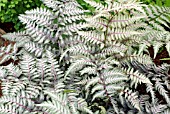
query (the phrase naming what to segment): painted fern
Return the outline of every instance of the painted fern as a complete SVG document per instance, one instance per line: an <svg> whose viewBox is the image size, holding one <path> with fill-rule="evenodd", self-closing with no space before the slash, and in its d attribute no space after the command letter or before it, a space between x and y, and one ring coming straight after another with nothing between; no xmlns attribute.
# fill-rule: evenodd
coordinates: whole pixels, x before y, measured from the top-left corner
<svg viewBox="0 0 170 114"><path fill-rule="evenodd" d="M0 79L2 82L2 89L3 95L0 99L0 113L5 114L92 114L121 114L161 113L165 114L169 112L169 84L167 76L167 70L168 66L155 67L149 55L143 53L149 45L154 45L154 52L157 53L160 47L164 45L164 36L168 35L168 31L163 30L159 25L167 27L169 22L165 16L167 8L162 8L151 6L147 6L135 0L124 1L120 0L115 1L107 0L105 2L99 3L92 0L83 0L96 10L92 12L85 10L74 0L41 0L49 8L38 8L27 11L19 16L20 21L25 25L25 31L16 33L9 33L2 36L6 39L15 42L14 45L0 48L0 54L3 58L0 63L3 63L11 58L20 61L16 64L11 63L5 66L0 65ZM142 86L146 87L145 92L147 95L142 93L139 89ZM165 100L156 99L157 92ZM159 35L162 42L158 43ZM159 33L158 36L153 35L155 32ZM151 15L151 12L156 12L155 15ZM159 16L161 17L155 20Z"/></svg>

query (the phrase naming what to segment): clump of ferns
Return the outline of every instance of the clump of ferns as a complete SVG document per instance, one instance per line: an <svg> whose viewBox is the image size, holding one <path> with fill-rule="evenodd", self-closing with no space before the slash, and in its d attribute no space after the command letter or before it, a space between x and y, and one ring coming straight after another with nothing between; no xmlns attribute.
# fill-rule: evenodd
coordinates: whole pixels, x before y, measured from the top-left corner
<svg viewBox="0 0 170 114"><path fill-rule="evenodd" d="M154 59L162 46L163 47L167 50L167 51L170 56L170 40L169 42L170 36L170 31L169 33L170 25L169 27L170 23L169 16L170 8L168 7L161 7L149 5L144 7L145 13L146 11L147 18L143 20L147 25L145 28L146 31L148 28L148 32L144 37L145 40L141 42L140 46L140 50L139 53L143 52L141 51L146 51L147 48L151 46L153 46L154 52Z"/></svg>
<svg viewBox="0 0 170 114"><path fill-rule="evenodd" d="M62 55L60 60L68 53L70 54L71 60L70 58L71 65L68 69L65 75L66 80L70 80L74 81L73 86L82 85L84 86L85 94L85 99L92 95L91 102L98 98L100 98L107 102L111 102L113 110L117 113L119 113L115 97L119 96L119 94L125 95L125 98L129 100L132 105L137 109L140 110L139 101L137 96L130 90L125 88L127 84L126 81L130 78L136 85L141 82L144 83L151 84L148 78L131 69L119 70L121 69L120 65L120 61L124 61L129 60L127 61L137 60L143 63L148 63L146 64L153 63L148 56L141 55L137 55L137 53L130 47L134 46L132 42L138 42L134 39L140 39L141 34L138 30L139 26L135 26L138 22L140 23L143 16L142 8L137 5L137 7L131 7L130 3L135 4L135 1L130 1L129 4L123 3L114 2L110 2L105 6L96 3L88 0L85 1L90 4L96 8L96 15L90 16L86 19L88 27L93 28L92 30L82 31L78 31L78 35L82 36L84 38L85 42L73 46L67 49ZM128 13L126 5L129 5L128 8L137 12L132 16L128 17L129 11ZM120 5L120 9L115 7ZM122 42L126 40L127 42ZM132 43L127 43L129 41Z"/></svg>
<svg viewBox="0 0 170 114"><path fill-rule="evenodd" d="M75 90L65 88L63 77L64 75L62 70L60 70L60 67L55 58L57 57L52 53L48 51L47 51L45 57L40 59L36 58L30 54L26 54L25 52L21 60L18 65L13 65L12 63L6 66L1 66L0 69L0 78L2 81L2 87L3 95L0 99L0 113L7 114L11 113L12 114L24 114L28 113L35 114L52 114L56 113L67 114L73 113L77 114L81 112L86 112L90 114L92 114L85 101L85 100L78 96L78 95Z"/></svg>
<svg viewBox="0 0 170 114"><path fill-rule="evenodd" d="M31 73L37 73L38 70L40 75L33 75L32 80L34 83L41 80L43 83L41 84L43 89L50 89L56 87L54 84L46 88L52 81L56 75L55 69L59 74L64 74L57 69L59 65L53 65L52 69L50 70L54 77L49 79L49 67L43 67L46 69L42 71L42 65L49 62L45 59L48 54L45 52L49 52L58 56L61 55L59 63L63 66L65 71L70 63L71 64L66 72L64 77L61 75L61 79L66 85L63 90L63 85L57 85L59 93L54 93L48 92L50 99L47 98L44 103L36 105L43 107L43 110L53 114L58 112L67 114L71 112L77 114L77 110L82 109L83 112L92 113L87 106L98 107L99 111L94 112L99 113L103 112L110 113L132 113L149 112L146 107L151 104L146 104L140 101L140 99L147 100L138 94L134 89L129 86L129 81L133 85L137 86L141 83L152 85L149 78L130 67L131 68L122 69L121 61L138 61L141 63L151 64L152 62L147 55L139 54L134 50L134 47L141 42L143 36L147 34L146 30L141 32L141 25L144 29L146 24L141 19L145 18L145 14L141 4L135 0L123 1L114 1L106 0L106 4L102 4L89 0L84 0L94 7L95 11L94 15L85 17L83 16L84 12L74 0L62 0L58 1L50 0L42 0L46 5L54 11L40 8L26 12L26 15L21 15L20 20L26 24L26 32L14 34L9 34L3 37L16 41L16 46L23 48L21 55L25 55L28 51L39 63L33 62ZM111 104L106 107L98 105L96 99L100 98L103 102ZM25 75L25 70L23 67L24 72L17 75L21 74L22 78L25 80L31 79L24 77L27 73L29 77L30 75L28 71ZM50 64L55 63L57 58L50 60ZM82 97L87 99L88 103L80 101L84 101ZM58 22L54 24L53 22L56 17ZM70 91L73 96L69 98ZM56 97L61 99L56 102ZM61 101L66 98L66 103ZM44 77L43 73L48 73ZM72 92L76 90L76 95ZM74 98L74 102L69 99ZM20 67L26 63L23 62ZM61 106L62 103L62 108L56 106ZM43 76L44 78L38 79ZM83 19L84 21L78 21ZM85 21L86 23L80 23ZM42 59L40 61L36 59ZM16 72L11 74L17 74ZM71 107L71 110L67 107ZM65 92L68 93L66 96ZM80 98L77 99L78 95Z"/></svg>
<svg viewBox="0 0 170 114"><path fill-rule="evenodd" d="M14 54L16 54L16 49L21 47L22 48L22 52L27 52L31 53L37 57L43 57L46 50L51 51L59 56L59 55L63 53L64 49L68 47L66 46L73 45L75 42L80 43L75 39L81 39L75 33L75 32L83 27L84 27L83 21L81 21L84 17L84 12L88 12L86 11L81 9L80 5L75 1L66 1L62 0L58 1L49 1L43 0L44 4L49 8L51 8L52 9L43 8L39 8L24 12L26 13L24 14L20 14L19 18L22 23L26 25L25 30L25 31L17 33L7 34L3 36L6 39L16 42L15 46L8 47L7 49L2 48L2 51L5 50L2 54L7 53L10 51L9 47L10 49L15 51L12 51L11 55L5 54L7 55L2 62L6 59L13 57ZM68 62L66 62L62 64L64 65ZM67 57L64 58L67 59Z"/></svg>
<svg viewBox="0 0 170 114"><path fill-rule="evenodd" d="M124 63L121 65L125 68L129 68L129 67L134 69L135 71L140 73L146 76L152 83L152 85L148 84L140 84L136 86L132 86L133 84L129 86L134 90L137 91L140 97L144 95L147 98L143 98L144 101L141 102L145 103L142 105L147 105L142 109L147 113L163 113L165 109L167 112L170 106L169 102L170 104L169 89L170 91L169 81L170 81L168 73L169 69L169 65L165 64L162 65L158 67L154 65L148 65L142 64L136 61L133 61L129 63Z"/></svg>
<svg viewBox="0 0 170 114"><path fill-rule="evenodd" d="M85 72L85 70L87 74L90 74L97 75L98 79L93 77L84 81L86 82L81 82L83 83L88 85L85 89L88 87L90 82L93 83L99 83L99 85L97 84L92 90L88 90L88 91L92 91L92 93L98 90L101 90L101 88L107 88L107 86L108 82L103 82L108 79L106 78L105 80L104 77L100 76L104 71L98 71L98 69L102 69L102 67L106 69L112 68L112 66L107 64L107 58L108 56L109 58L109 54L111 55L113 56L112 53L108 53L105 51L100 51L99 48L105 50L105 47L107 47L107 40L103 38L104 34L98 34L103 32L103 31L107 31L108 24L104 21L109 14L106 17L106 14L102 14L95 16L91 19L89 20L87 19L88 22L94 27L94 26L99 28L101 28L94 33L91 30L87 35L87 32L79 32L79 34L83 36L86 40L91 42L95 44L101 44L101 48L100 46L94 46L99 50L95 51L87 50L89 48L85 48L84 46L81 47L79 44L77 47L75 46L65 51L67 52L71 52L75 54L76 54L76 56L73 56L73 60L74 62L70 68L69 67L69 72L73 70L73 72L79 71L80 71L81 74ZM149 84L147 85L151 85L151 82L143 75L136 72L132 69L127 69L125 74L128 75L132 75L132 76L129 76L133 79L133 71L134 72L138 75L141 77L143 77L144 82ZM114 54L115 57L108 59L118 59L120 62L122 58L126 58L128 56L126 55L122 57L121 56L123 55L120 51L114 50L116 46L113 48L112 49L112 51L115 51ZM107 89L105 89L105 91L96 92L93 97L94 97L105 94L108 98L109 99L111 99L108 95ZM139 106L139 101L135 99L132 100L136 100L133 105L136 107L134 108L140 109ZM127 89L126 90L124 93L125 94L127 93L132 94L132 91ZM142 82L141 80L139 81L138 79L138 81L134 79L135 80L134 82L132 81L137 87L137 83L135 82ZM114 62L114 66L117 66L116 61L118 64L118 61L114 60L112 62ZM115 34L115 38L122 38L124 36L116 36ZM88 65L88 68L84 68L83 70L82 66L84 65L87 67ZM91 55L89 60L89 54L87 53L92 53L92 58ZM137 25L138 26L133 25L136 27L136 31L139 26ZM99 16L101 20L97 20L97 19ZM78 48L82 48L81 51L78 50ZM97 52L99 52L99 54L98 54L100 57L97 56ZM83 55L77 55L78 54L76 53L80 53ZM90 2L95 4L94 2L88 1L90 4ZM116 51L120 54L115 54L116 52ZM135 98L138 98L134 95L136 94L133 94ZM104 39L104 42L103 44L102 39ZM99 79L102 82L98 82ZM104 15L105 18L101 17ZM112 63L111 62L110 60L108 63ZM141 24L146 25L141 22ZM128 27L126 28L132 28L130 27L132 26ZM101 37L97 37L97 35L98 35ZM127 41L125 40L127 39L123 40L121 41ZM102 63L102 58L104 62ZM129 40L127 37L127 36L125 37ZM110 48L111 50L111 47L108 46ZM99 9L101 8L99 7L98 7ZM113 40L115 41L117 39ZM125 53L127 51L126 49ZM105 52L107 53L103 53L103 52ZM98 11L101 12L103 11ZM128 52L129 53L132 51ZM86 57L83 56L85 55ZM136 56L135 54L134 57ZM105 71L108 72L110 71ZM92 21L92 25L91 23ZM105 28L106 26L106 30ZM88 55L88 59L87 57ZM86 75L85 78L86 79Z"/></svg>

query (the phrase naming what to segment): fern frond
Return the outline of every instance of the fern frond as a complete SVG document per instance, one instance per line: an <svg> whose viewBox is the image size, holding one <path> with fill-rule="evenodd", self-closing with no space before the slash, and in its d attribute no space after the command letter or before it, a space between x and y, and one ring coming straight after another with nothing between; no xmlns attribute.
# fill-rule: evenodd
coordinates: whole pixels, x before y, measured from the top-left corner
<svg viewBox="0 0 170 114"><path fill-rule="evenodd" d="M35 56L39 57L43 56L46 51L52 51L53 53L53 50L50 46L41 44L39 44L32 42L28 42L30 43L26 43L24 46L24 49L28 52L35 55Z"/></svg>
<svg viewBox="0 0 170 114"><path fill-rule="evenodd" d="M169 106L170 104L170 99L168 93L164 88L161 82L157 81L155 83L155 87L162 96L164 96L165 99L168 104Z"/></svg>
<svg viewBox="0 0 170 114"><path fill-rule="evenodd" d="M128 3L124 2L119 2L121 3L116 2L108 1L106 6L105 6L100 3L98 3L94 1L89 0L85 0L85 2L90 4L92 6L96 8L96 10L102 11L101 13L105 12L118 11L119 11L134 9L140 12L144 13L144 12L141 6L142 6L140 3L133 0L126 2Z"/></svg>
<svg viewBox="0 0 170 114"><path fill-rule="evenodd" d="M16 44L12 45L12 44L7 45L9 46L4 47L0 47L0 58L1 56L0 60L0 64L1 64L9 60L10 59L17 60L18 48Z"/></svg>
<svg viewBox="0 0 170 114"><path fill-rule="evenodd" d="M29 99L23 98L19 96L13 97L15 96L11 96L7 95L9 96L4 96L0 98L0 104L12 104L13 106L13 107L21 109L17 111L21 111L17 113L21 114L24 110L30 111L28 112L32 112L31 111L34 106L34 102L32 101L30 100L32 99Z"/></svg>
<svg viewBox="0 0 170 114"><path fill-rule="evenodd" d="M4 111L5 114L5 111L9 112L9 113L13 112L12 114L14 113L19 114L25 114L30 112L30 113L35 111L37 107L35 106L35 102L37 101L33 101L33 99L37 99L38 95L40 95L41 88L38 86L32 85L28 83L20 81L9 80L7 79L8 80L3 80L2 85L3 95L4 96L0 98L0 102L1 106L0 107L0 111ZM40 102L44 99L39 99L39 103ZM5 106L5 109L4 108Z"/></svg>
<svg viewBox="0 0 170 114"><path fill-rule="evenodd" d="M3 38L10 41L15 42L17 45L19 47L24 45L24 43L29 42L31 38L24 30L23 32L19 32L15 33L16 32L12 33L9 33L2 35ZM23 42L20 42L21 41Z"/></svg>
<svg viewBox="0 0 170 114"><path fill-rule="evenodd" d="M63 12L61 12L62 15L66 15L70 17L74 17L71 19L73 19L77 16L75 15L80 15L80 16L84 15L85 12L90 12L87 10L82 10L79 6L78 8L76 3L76 5L74 4L70 4L72 3L68 4L65 6L64 5L65 9L64 8Z"/></svg>
<svg viewBox="0 0 170 114"><path fill-rule="evenodd" d="M146 84L147 88L146 89L147 92L151 94L152 102L153 104L155 101L155 97L156 99L154 88L152 85L148 84Z"/></svg>
<svg viewBox="0 0 170 114"><path fill-rule="evenodd" d="M3 55L5 57L4 62L10 58L19 60L19 64L10 64L6 66L0 66L0 77L3 95L0 99L0 113L5 114L11 113L12 114L97 114L101 113L116 114L167 113L170 105L169 90L168 64L158 67L153 64L149 55L144 55L143 51L147 51L147 47L154 45L154 56L155 58L161 46L165 46L170 53L169 44L170 36L169 31L165 31L164 27L169 29L169 23L168 14L169 8L153 6L146 6L135 0L119 0L115 1L111 0L107 0L100 2L96 2L92 0L84 0L85 4L92 6L95 11L91 12L84 10L76 0L41 0L49 8L39 8L27 11L19 16L20 21L26 25L24 32L3 35L5 39L13 41L15 44L0 48L0 56ZM135 87L142 87L146 89L138 90ZM157 94L163 97L156 99Z"/></svg>
<svg viewBox="0 0 170 114"><path fill-rule="evenodd" d="M167 16L165 15L169 14L170 10L170 8L166 7L161 7L155 6L149 5L151 6L145 6L144 8L148 16L148 20L147 20L155 29L163 31L161 30L166 30L161 26L160 26L161 24L169 28L168 23L170 23L170 22Z"/></svg>
<svg viewBox="0 0 170 114"><path fill-rule="evenodd" d="M122 95L124 94L126 99L137 109L140 111L141 111L138 97L134 91L133 93L131 89L130 91L127 87L122 93L119 94Z"/></svg>
<svg viewBox="0 0 170 114"><path fill-rule="evenodd" d="M143 52L148 50L146 49L151 45L149 43L145 42L143 44L142 42L139 46L139 50L138 53L139 55L143 53Z"/></svg>
<svg viewBox="0 0 170 114"><path fill-rule="evenodd" d="M89 75L94 74L95 76L97 72L95 67L88 67L84 68L84 69L80 71L81 75L88 74Z"/></svg>
<svg viewBox="0 0 170 114"><path fill-rule="evenodd" d="M96 65L92 62L93 61L88 58L86 56L85 58L81 58L81 59L74 62L68 69L65 75L65 77L71 72L73 72L77 70L82 68L83 66L87 65L96 67Z"/></svg>
<svg viewBox="0 0 170 114"><path fill-rule="evenodd" d="M51 76L54 82L54 86L55 84L56 83L62 82L62 79L64 75L63 71L61 70L59 65L55 58L56 56L52 53L49 51L46 52L47 62L48 66L47 67L47 71L49 72L49 76L48 77L50 76L50 78Z"/></svg>
<svg viewBox="0 0 170 114"><path fill-rule="evenodd" d="M51 18L54 16L52 12L49 10L45 8L35 8L37 9L33 9L25 12L25 14L31 15L40 14L38 15L49 16Z"/></svg>
<svg viewBox="0 0 170 114"><path fill-rule="evenodd" d="M22 70L23 74L27 77L23 77L23 80L26 80L31 81L32 79L35 80L33 79L38 77L37 76L36 72L37 68L35 67L35 63L36 63L34 58L30 55L29 54L25 54L24 56L23 54L22 60L20 64L20 66Z"/></svg>
<svg viewBox="0 0 170 114"><path fill-rule="evenodd" d="M86 25L90 26L88 27L97 28L101 30L102 31L106 31L107 27L108 27L107 22L107 20L102 18L92 19L94 18L88 17L90 18L85 18L85 20L89 23Z"/></svg>
<svg viewBox="0 0 170 114"><path fill-rule="evenodd" d="M127 61L125 60L132 61L137 61L144 64L153 64L152 60L150 59L152 58L147 55L142 55L144 54L137 55L135 51L133 54L125 56L126 57L122 57L123 59L123 60Z"/></svg>
<svg viewBox="0 0 170 114"><path fill-rule="evenodd" d="M68 35L73 35L73 33L77 32L83 28L87 27L87 24L81 23L78 24L74 23L70 25L68 25L65 27L61 28L61 29L63 32L63 34Z"/></svg>
<svg viewBox="0 0 170 114"><path fill-rule="evenodd" d="M153 106L151 109L152 113L160 113L164 111L167 107L166 105L156 105L158 106Z"/></svg>
<svg viewBox="0 0 170 114"><path fill-rule="evenodd" d="M111 96L113 96L117 91L122 89L122 85L125 83L121 83L126 80L127 80L127 78L121 71L114 69L110 71L105 71L104 73L100 74L97 73L97 77L93 77L92 79L84 80L84 82L80 82L79 84L85 84L85 90L87 90L88 91L92 85L91 95L92 94L94 94L93 97L92 101L97 98L100 97L104 98L105 97L109 98L111 101Z"/></svg>
<svg viewBox="0 0 170 114"><path fill-rule="evenodd" d="M79 94L73 93L69 93L68 96L69 100L70 98L69 102L72 112L72 113L76 113L77 108L78 109L85 113L92 114L94 113L89 109L86 101L84 100L86 99L80 98L75 97ZM79 103L77 105L79 106L75 107L75 103Z"/></svg>
<svg viewBox="0 0 170 114"><path fill-rule="evenodd" d="M46 65L47 60L45 59L37 59L37 65L36 63L37 71L37 72L41 78L40 80L40 84L45 83L44 86L45 84L49 85L50 83L51 78L52 77L48 76L47 63Z"/></svg>
<svg viewBox="0 0 170 114"><path fill-rule="evenodd" d="M88 112L86 113L92 114L92 112L88 109L86 104L83 104L86 102L80 99L78 99L72 95L72 93L67 94L65 93L59 92L61 93L54 93L46 91L44 92L51 97L51 101L40 103L42 104L37 104L37 106L41 107L50 114L58 113L59 114L69 114L73 113L75 114L79 114L78 108L79 109L83 111L84 112ZM76 106L77 104L78 106L78 107Z"/></svg>
<svg viewBox="0 0 170 114"><path fill-rule="evenodd" d="M97 33L90 31L92 32L87 32L79 31L78 34L79 35L86 39L86 40L91 42L92 43L97 44L101 44L99 45L103 44L103 42L105 38L104 39L104 34L102 33Z"/></svg>
<svg viewBox="0 0 170 114"><path fill-rule="evenodd" d="M46 6L53 9L53 11L59 10L58 9L58 7L56 7L60 2L52 0L41 0Z"/></svg>
<svg viewBox="0 0 170 114"><path fill-rule="evenodd" d="M112 20L110 21L110 25L114 27L115 28L122 28L135 23L135 25L138 25L134 22L137 22L145 17L146 16L142 16L142 13L139 17L139 15L136 15L131 17L128 15L119 14L115 16L114 16Z"/></svg>
<svg viewBox="0 0 170 114"><path fill-rule="evenodd" d="M137 86L139 82L141 85L141 81L143 83L149 84L153 85L152 84L148 78L142 74L141 74L137 71L135 71L135 73L133 68L130 68L124 71L128 72L125 74L129 75L130 79L133 80L132 85L135 84L135 89Z"/></svg>
<svg viewBox="0 0 170 114"><path fill-rule="evenodd" d="M158 52L161 46L162 48L163 44L163 43L160 42L157 42L153 43L154 48L153 46L154 52L154 57L155 59L156 55Z"/></svg>
<svg viewBox="0 0 170 114"><path fill-rule="evenodd" d="M120 43L112 42L114 44L111 44L111 46L104 48L100 54L97 55L101 55L106 56L108 55L112 55L116 53L121 54L119 55L124 56L124 54L127 49L128 48L124 45L118 44Z"/></svg>
<svg viewBox="0 0 170 114"><path fill-rule="evenodd" d="M141 33L136 31L129 31L125 29L111 29L110 31L109 29L108 36L108 37L112 39L113 40L124 39L128 37L130 37L134 35L141 35Z"/></svg>
<svg viewBox="0 0 170 114"><path fill-rule="evenodd" d="M165 48L166 46L166 49L169 55L170 55L170 42L167 42Z"/></svg>
<svg viewBox="0 0 170 114"><path fill-rule="evenodd" d="M8 73L9 78L8 76L9 79L15 78L19 78L21 76L22 72L19 67L14 65L14 63L13 65L12 63L4 67L7 71Z"/></svg>
<svg viewBox="0 0 170 114"><path fill-rule="evenodd" d="M80 44L72 46L66 50L65 51L61 56L60 58L60 62L68 52L76 56L77 55L81 54L87 56L91 56L92 51L91 51L90 47L87 46L83 44Z"/></svg>
<svg viewBox="0 0 170 114"><path fill-rule="evenodd" d="M149 93L150 99L149 97L147 101L144 102L148 102L150 103L148 104L144 104L142 105L146 106L146 111L147 113L151 113L152 112L150 107L153 107L154 109L154 106L162 105L169 106L169 98L168 93L169 95L168 86L168 77L167 79L168 75L168 67L167 65L163 65L158 67L156 65L152 64L148 65L148 64L145 65L138 62L136 61L132 61L134 62L128 63L129 65L125 67L127 68L131 67L136 71L137 71L142 74L149 78L151 82L154 85L149 84L146 84L146 92ZM168 103L160 103L162 100L163 99ZM160 97L157 99L156 95L158 95L158 94L162 96L160 99ZM139 90L139 95L141 95L140 92ZM150 102L151 100L152 102L151 104ZM166 86L167 84L167 88Z"/></svg>
<svg viewBox="0 0 170 114"><path fill-rule="evenodd" d="M86 16L82 15L75 15L77 16L65 17L63 21L66 23L69 23L70 24L79 20L81 20L85 19Z"/></svg>
<svg viewBox="0 0 170 114"><path fill-rule="evenodd" d="M25 11L26 15L23 15L23 14L19 16L20 21L24 24L27 24L31 22L35 22L37 24L41 26L50 27L50 26L52 27L55 25L50 25L53 23L54 15L53 13L46 9L42 9L42 8L40 9L38 8L30 11L26 11L26 13Z"/></svg>
<svg viewBox="0 0 170 114"><path fill-rule="evenodd" d="M54 34L53 35L53 30L51 30L47 28L41 27L41 28L38 26L34 24L36 23L31 22L27 22L26 28L26 32L31 36L34 41L40 43L44 43L45 44L51 42L48 40L55 41Z"/></svg>

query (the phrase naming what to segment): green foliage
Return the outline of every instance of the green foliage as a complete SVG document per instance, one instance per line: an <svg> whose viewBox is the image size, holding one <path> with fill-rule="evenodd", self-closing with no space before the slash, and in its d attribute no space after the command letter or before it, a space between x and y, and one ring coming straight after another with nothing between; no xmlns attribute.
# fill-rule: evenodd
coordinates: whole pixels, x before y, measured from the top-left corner
<svg viewBox="0 0 170 114"><path fill-rule="evenodd" d="M95 10L94 7L91 6L83 0L77 0L77 1L83 8L84 9L89 10L93 12ZM93 0L96 2L100 3L104 3L104 0Z"/></svg>
<svg viewBox="0 0 170 114"><path fill-rule="evenodd" d="M163 31L160 20L153 21L152 25L148 24L148 19L154 20L154 15L149 15L149 11L160 7L146 6L134 0L123 1L119 0L115 1L111 0L106 0L102 3L91 0L84 0L86 6L88 4L92 9L83 10L83 7L74 0L41 0L48 8L38 8L27 11L19 16L20 21L25 25L25 31L16 33L9 33L2 36L6 39L15 42L15 45L0 48L0 54L5 55L1 62L2 63L10 58L20 61L18 64L10 64L6 66L0 66L0 78L2 82L3 97L0 98L0 113L5 114L13 113L18 114L105 114L146 114L159 113L164 114L169 113L170 104L168 74L168 65L164 65L160 67L156 67L152 62L151 58L146 54L142 53L150 39L155 39L154 35L150 35L154 32ZM160 12L156 12L156 16L160 13L169 8L161 8ZM144 42L148 42L144 45L138 45ZM163 96L156 99L156 95ZM154 25L160 25L156 29ZM144 88L142 92L139 88Z"/></svg>
<svg viewBox="0 0 170 114"><path fill-rule="evenodd" d="M169 7L170 5L170 1L168 0L139 0L142 2L149 5L153 5L164 6Z"/></svg>
<svg viewBox="0 0 170 114"><path fill-rule="evenodd" d="M37 7L40 7L42 3L41 2L40 0L0 0L0 20L2 23L7 22L11 22L15 24L14 28L17 30L19 30L23 28L23 27L21 23L18 18L18 15L23 13L27 10Z"/></svg>

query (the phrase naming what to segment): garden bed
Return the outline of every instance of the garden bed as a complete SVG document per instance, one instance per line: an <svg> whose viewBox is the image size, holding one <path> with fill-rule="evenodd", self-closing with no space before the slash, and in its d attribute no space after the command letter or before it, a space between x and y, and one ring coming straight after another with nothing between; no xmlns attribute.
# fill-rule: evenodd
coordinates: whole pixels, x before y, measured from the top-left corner
<svg viewBox="0 0 170 114"><path fill-rule="evenodd" d="M150 56L153 60L153 61L156 65L160 65L164 63L166 63L170 64L170 60L160 60L163 58L169 58L168 52L166 50L162 50L159 54L158 53L155 59L153 59L154 53L153 47L150 47L148 48ZM1 35L6 33L13 32L15 31L14 26L12 23L0 23L0 46L6 46L10 44L12 42L6 41L1 37ZM6 62L1 65L4 65L5 66L9 64L14 62L14 61L10 59L11 60L9 60ZM0 96L2 96L1 84L0 87ZM169 69L169 73L170 75L170 71ZM1 60L1 56L0 58Z"/></svg>
<svg viewBox="0 0 170 114"><path fill-rule="evenodd" d="M169 86L170 76L168 72L170 64L170 50L169 27L170 23L169 16L170 9L166 7L162 7L150 5L145 5L138 1L82 0L86 3L79 2L72 0L60 0L56 2L49 2L45 0L41 8L31 9L35 7L31 7L25 12L20 12L17 19L11 17L2 19L7 20L2 22L13 22L11 23L0 23L1 35L8 33L1 38L0 51L0 78L0 96L1 102L0 111L4 114L13 113L17 114L30 113L47 114L66 113L66 114L73 113L103 114L116 113L133 114L142 113L149 114L153 113L170 114L170 90ZM19 31L16 33L9 33L9 32ZM18 32L24 30L26 32ZM16 3L20 5L21 3Z"/></svg>

